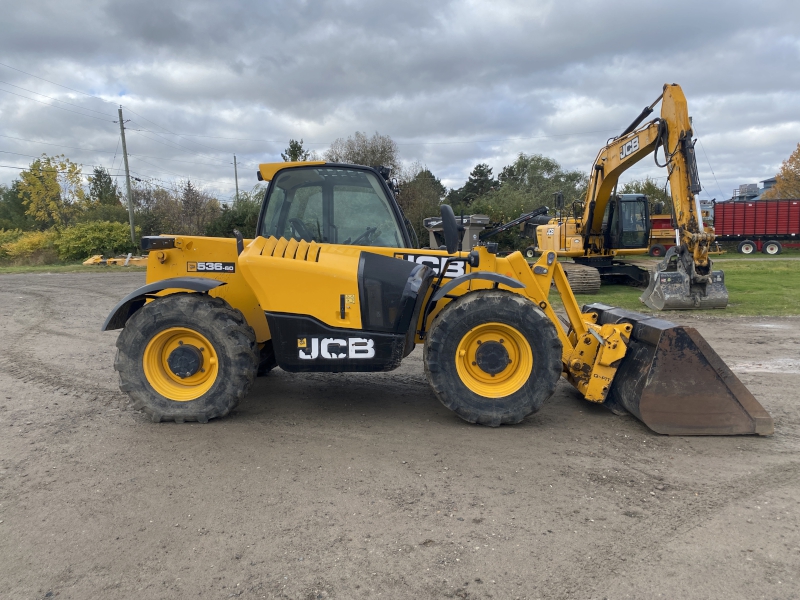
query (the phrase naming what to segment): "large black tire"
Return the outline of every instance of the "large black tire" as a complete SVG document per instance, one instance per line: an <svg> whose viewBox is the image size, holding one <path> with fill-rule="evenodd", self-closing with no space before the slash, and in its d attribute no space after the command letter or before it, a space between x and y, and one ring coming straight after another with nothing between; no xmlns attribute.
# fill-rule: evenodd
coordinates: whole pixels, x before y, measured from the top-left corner
<svg viewBox="0 0 800 600"><path fill-rule="evenodd" d="M521 295L501 290L486 290L467 294L451 302L435 319L425 341L423 359L427 378L440 401L466 421L495 427L504 424L514 424L540 409L542 405L553 393L562 372L562 346L553 323L536 305ZM488 341L493 343L483 361L488 371L478 364L478 351L472 351ZM497 364L497 351L507 353L503 361ZM523 354L530 356L532 364L526 368ZM489 374L492 370L499 376L495 379ZM492 331L505 333L493 336Z"/></svg>
<svg viewBox="0 0 800 600"><path fill-rule="evenodd" d="M535 246L530 246L526 247L523 253L526 258L529 259L535 259L537 255L536 254L536 250Z"/></svg>
<svg viewBox="0 0 800 600"><path fill-rule="evenodd" d="M242 314L221 299L198 293L176 293L155 300L145 305L128 320L116 343L118 350L115 365L120 377L120 389L129 395L135 409L144 411L156 422L173 420L177 422L194 421L205 423L210 419L224 416L231 412L247 394L256 376L259 358L255 335ZM159 359L170 347L185 346L179 338L186 339L192 354L201 356L200 367L192 377L205 378L200 385L191 379L174 378ZM175 399L180 393L190 398ZM212 355L217 362L208 361Z"/></svg>
<svg viewBox="0 0 800 600"><path fill-rule="evenodd" d="M658 244L650 247L649 252L650 257L663 257L666 253L666 248L662 245Z"/></svg>

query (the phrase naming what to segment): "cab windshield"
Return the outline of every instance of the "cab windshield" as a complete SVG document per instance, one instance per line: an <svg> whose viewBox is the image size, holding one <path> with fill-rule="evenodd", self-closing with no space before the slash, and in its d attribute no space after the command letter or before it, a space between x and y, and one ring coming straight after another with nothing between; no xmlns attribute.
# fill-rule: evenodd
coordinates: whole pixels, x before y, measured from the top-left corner
<svg viewBox="0 0 800 600"><path fill-rule="evenodd" d="M375 174L364 170L339 167L309 167L289 169L279 172L271 184L260 232L263 237L273 236L310 242L391 247L405 247L403 235L381 182Z"/></svg>

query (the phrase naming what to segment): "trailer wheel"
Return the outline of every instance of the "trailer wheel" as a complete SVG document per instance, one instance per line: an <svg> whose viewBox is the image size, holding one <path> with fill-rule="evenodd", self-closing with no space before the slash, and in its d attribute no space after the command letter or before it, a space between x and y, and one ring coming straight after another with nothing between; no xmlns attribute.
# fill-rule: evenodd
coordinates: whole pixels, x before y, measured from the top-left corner
<svg viewBox="0 0 800 600"><path fill-rule="evenodd" d="M737 251L740 253L747 255L753 254L757 250L755 242L748 240L744 240L738 244Z"/></svg>
<svg viewBox="0 0 800 600"><path fill-rule="evenodd" d="M662 245L652 245L649 251L649 255L652 257L663 257L666 252L666 248Z"/></svg>
<svg viewBox="0 0 800 600"><path fill-rule="evenodd" d="M534 246L528 246L524 251L524 256L529 259L534 259L536 256L536 251Z"/></svg>
<svg viewBox="0 0 800 600"><path fill-rule="evenodd" d="M145 411L154 422L173 420L177 422L194 421L205 423L212 418L226 416L246 396L256 376L259 358L255 335L242 314L221 299L198 293L176 293L155 300L145 305L128 320L116 343L118 350L115 367L120 377L120 389L129 395L135 409Z"/></svg>
<svg viewBox="0 0 800 600"><path fill-rule="evenodd" d="M537 306L521 295L501 290L486 290L467 294L451 302L436 318L426 339L423 358L427 378L440 401L466 421L495 427L500 425L517 423L538 410L553 393L562 371L561 353L562 346L553 323Z"/></svg>
<svg viewBox="0 0 800 600"><path fill-rule="evenodd" d="M771 240L763 244L762 251L765 254L772 255L776 255L781 254L782 250L782 246L779 241Z"/></svg>

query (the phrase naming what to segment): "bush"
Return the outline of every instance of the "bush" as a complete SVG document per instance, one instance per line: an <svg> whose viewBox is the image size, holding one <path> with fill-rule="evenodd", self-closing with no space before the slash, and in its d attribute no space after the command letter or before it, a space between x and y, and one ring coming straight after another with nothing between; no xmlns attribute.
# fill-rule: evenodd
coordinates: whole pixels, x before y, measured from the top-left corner
<svg viewBox="0 0 800 600"><path fill-rule="evenodd" d="M22 230L16 229L6 230L0 229L0 260L8 257L7 253L4 247L7 243L8 244L15 242L21 238L23 234Z"/></svg>
<svg viewBox="0 0 800 600"><path fill-rule="evenodd" d="M68 227L62 230L60 236L56 239L55 244L59 257L63 260L72 260L83 259L96 254L102 254L109 256L137 251L136 246L131 242L129 225L124 223L114 223L106 221L79 224ZM140 233L137 227L137 238Z"/></svg>
<svg viewBox="0 0 800 600"><path fill-rule="evenodd" d="M15 263L36 264L50 264L56 262L58 258L55 248L55 244L58 238L58 232L53 229L43 231L27 232L18 236L16 240L4 243L0 247L5 258ZM5 235L13 232L4 232Z"/></svg>

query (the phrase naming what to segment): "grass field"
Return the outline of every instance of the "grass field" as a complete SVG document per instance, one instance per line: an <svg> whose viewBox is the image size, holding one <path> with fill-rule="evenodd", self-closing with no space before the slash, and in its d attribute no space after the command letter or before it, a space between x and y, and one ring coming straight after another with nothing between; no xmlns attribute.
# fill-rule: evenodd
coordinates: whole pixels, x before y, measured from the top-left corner
<svg viewBox="0 0 800 600"><path fill-rule="evenodd" d="M800 261L775 258L742 257L721 261L714 267L724 271L726 285L729 292L729 305L725 310L703 311L686 311L695 314L707 314L711 316L728 316L732 315L765 316L800 315ZM646 313L655 313L639 301L642 289L621 285L603 285L599 293L588 295L584 294L576 295L579 305L598 302ZM560 304L556 294L552 299L555 306Z"/></svg>

